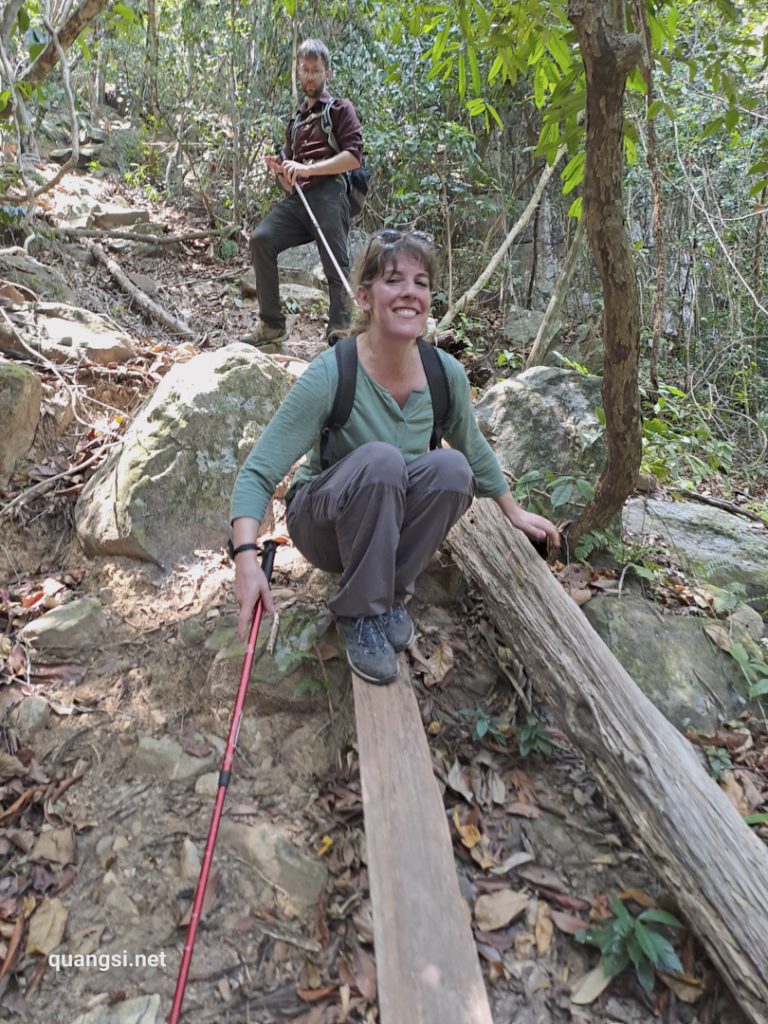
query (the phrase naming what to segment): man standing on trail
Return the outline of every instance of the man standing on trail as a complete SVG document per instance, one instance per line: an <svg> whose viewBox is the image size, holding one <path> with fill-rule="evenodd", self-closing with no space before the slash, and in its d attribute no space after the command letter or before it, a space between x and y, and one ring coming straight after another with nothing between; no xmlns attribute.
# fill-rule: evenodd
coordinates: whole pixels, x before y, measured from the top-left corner
<svg viewBox="0 0 768 1024"><path fill-rule="evenodd" d="M250 249L255 273L261 323L257 333L242 339L258 346L278 347L286 339L285 316L280 305L277 259L280 252L310 242L315 237L310 219L297 189L301 189L343 274L349 274L348 238L350 209L344 173L361 167L363 146L361 126L352 104L347 99L335 99L330 109L330 126L339 151L334 149L324 126L323 112L331 97L326 88L332 73L329 52L319 39L306 39L297 50L298 77L306 98L287 126L284 160L279 156L268 156L265 162L288 194L255 229L250 241ZM348 332L351 314L347 299L347 290L323 244L317 242L329 289L330 307L326 339L331 343Z"/></svg>

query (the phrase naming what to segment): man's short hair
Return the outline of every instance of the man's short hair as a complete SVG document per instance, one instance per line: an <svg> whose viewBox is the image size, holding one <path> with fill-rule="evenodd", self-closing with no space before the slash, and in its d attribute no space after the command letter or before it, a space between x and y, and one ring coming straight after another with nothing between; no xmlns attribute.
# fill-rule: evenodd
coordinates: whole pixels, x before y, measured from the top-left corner
<svg viewBox="0 0 768 1024"><path fill-rule="evenodd" d="M330 67L330 57L328 49L321 40L314 38L308 38L303 41L298 48L297 53L297 60L307 59L305 58L317 59L322 61L326 69Z"/></svg>

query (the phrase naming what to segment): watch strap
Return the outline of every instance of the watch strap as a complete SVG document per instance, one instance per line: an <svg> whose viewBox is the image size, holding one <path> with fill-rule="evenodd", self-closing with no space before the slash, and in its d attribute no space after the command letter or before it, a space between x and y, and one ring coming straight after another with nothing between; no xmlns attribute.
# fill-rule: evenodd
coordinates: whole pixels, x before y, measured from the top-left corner
<svg viewBox="0 0 768 1024"><path fill-rule="evenodd" d="M261 547L256 543L246 543L242 544L237 547L234 547L231 538L228 542L228 549L230 557L233 560L239 553L250 550L258 551Z"/></svg>

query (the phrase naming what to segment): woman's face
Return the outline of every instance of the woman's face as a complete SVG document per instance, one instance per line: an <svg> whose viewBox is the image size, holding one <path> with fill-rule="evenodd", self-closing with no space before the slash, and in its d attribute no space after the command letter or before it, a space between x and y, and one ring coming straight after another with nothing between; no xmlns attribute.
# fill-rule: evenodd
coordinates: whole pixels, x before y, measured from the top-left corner
<svg viewBox="0 0 768 1024"><path fill-rule="evenodd" d="M425 334L427 319L431 305L431 290L429 276L420 260L409 253L399 252L393 256L392 261L385 265L382 275L374 280L370 286L358 288L358 303L370 315L370 329L395 340L412 340Z"/></svg>

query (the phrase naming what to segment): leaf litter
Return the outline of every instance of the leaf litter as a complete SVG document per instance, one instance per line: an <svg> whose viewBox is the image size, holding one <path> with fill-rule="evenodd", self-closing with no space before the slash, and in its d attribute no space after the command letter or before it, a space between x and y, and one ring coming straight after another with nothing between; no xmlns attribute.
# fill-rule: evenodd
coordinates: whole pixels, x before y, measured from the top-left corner
<svg viewBox="0 0 768 1024"><path fill-rule="evenodd" d="M130 312L129 329L137 339L136 358L121 368L81 367L75 383L86 404L90 393L114 409L102 423L53 454L40 452L15 479L8 498L19 498L28 482L51 480L74 462L74 471L18 512L18 551L29 545L29 570L0 589L0 704L6 717L32 696L46 700L54 717L37 740L25 746L8 730L0 760L0 997L8 1011L25 1011L41 1022L106 1003L120 1004L135 987L170 998L180 951L178 922L191 897L179 863L185 840L202 851L213 796L131 774L137 738L179 726L179 744L190 758L205 758L224 723L188 696L205 678L175 640L173 615L232 609L228 571L212 565L200 582L162 593L131 566L105 569L45 560L83 485L104 458L134 411L176 361L196 355L195 347L151 336L141 318ZM450 826L462 894L473 914L473 927L497 1020L651 1022L670 998L701 1008L701 1020L740 1024L692 936L679 939L685 976L659 975L662 990L653 1003L626 976L604 982L593 953L572 939L592 921L610 919L609 895L618 892L631 904L668 904L640 857L611 862L605 850L632 851L631 838L605 812L577 757L555 729L553 758L518 755L515 732L535 702L530 688L484 616L480 597L465 589L460 595L461 615L447 620L430 607L417 607L420 639L411 651L411 666ZM270 820L329 874L321 899L299 919L290 916L253 866L218 848L201 934L206 954L193 962L187 1013L200 1024L242 1020L246 1011L263 1023L291 1019L306 1024L375 1023L376 975L359 776L354 744L340 746L336 770L292 795L260 785L265 761L243 735L227 815L237 821ZM96 663L41 663L16 639L23 624L72 597L104 590L125 617L114 645L100 652ZM169 294L182 294L181 278L213 282L194 292L200 314L220 325L208 345L229 341L252 312L242 303L234 314L225 286L216 283L223 266L206 243L194 242L152 270ZM767 810L768 742L764 724L748 717L694 743L724 750L733 764L724 783L737 806L755 815ZM148 939L170 954L165 972L68 975L64 987L45 962L46 950L84 955L129 947L146 950ZM620 586L615 574L554 565L554 574L577 602ZM712 611L709 596L680 584L666 588L664 600ZM321 324L291 320L306 355L320 342ZM482 706L494 724L480 739L471 715ZM41 535L39 564L27 523L34 514ZM332 661L335 649L322 642L319 657ZM88 288L99 287L98 271L89 270ZM153 215L168 220L179 215L158 208ZM754 827L768 841L767 823Z"/></svg>

